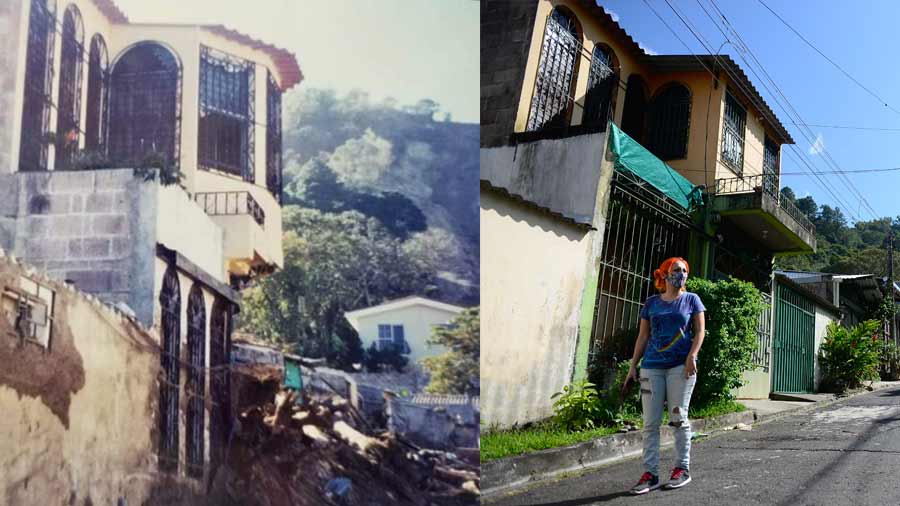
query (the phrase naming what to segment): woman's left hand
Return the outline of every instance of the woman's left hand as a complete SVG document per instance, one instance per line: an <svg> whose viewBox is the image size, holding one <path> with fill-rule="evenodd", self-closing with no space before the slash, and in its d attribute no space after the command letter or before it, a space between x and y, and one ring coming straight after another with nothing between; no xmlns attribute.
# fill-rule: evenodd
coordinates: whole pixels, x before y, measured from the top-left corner
<svg viewBox="0 0 900 506"><path fill-rule="evenodd" d="M684 370L685 378L689 378L697 373L696 359L694 357L688 356L686 360Z"/></svg>

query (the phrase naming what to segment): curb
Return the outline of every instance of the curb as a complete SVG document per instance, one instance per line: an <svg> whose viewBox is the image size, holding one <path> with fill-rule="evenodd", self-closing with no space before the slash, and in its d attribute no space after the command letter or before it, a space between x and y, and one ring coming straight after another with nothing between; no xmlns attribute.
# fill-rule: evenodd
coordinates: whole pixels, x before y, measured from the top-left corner
<svg viewBox="0 0 900 506"><path fill-rule="evenodd" d="M482 499L487 499L508 493L524 487L551 480L572 473L579 473L609 464L630 457L640 455L643 448L643 432L638 430L604 437L565 447L547 449L516 456L484 462L481 467ZM691 420L692 432L711 432L742 423L749 425L754 423L755 412L748 410L737 413L732 413L713 418ZM667 426L662 426L660 436L660 447L671 446L674 442L673 431Z"/></svg>
<svg viewBox="0 0 900 506"><path fill-rule="evenodd" d="M511 457L484 462L481 466L482 502L512 493L571 474L577 474L638 455L642 452L642 431L633 431L628 433L616 434L566 447L548 449ZM767 423L789 415L801 413L838 403L863 394L900 386L900 382L876 382L866 387L852 391L845 395L820 401L810 402L808 406L797 407L761 416L752 410L729 414L718 417L691 421L693 432L722 432L739 423L750 424ZM671 429L665 426L661 428L660 448L672 445L674 441Z"/></svg>

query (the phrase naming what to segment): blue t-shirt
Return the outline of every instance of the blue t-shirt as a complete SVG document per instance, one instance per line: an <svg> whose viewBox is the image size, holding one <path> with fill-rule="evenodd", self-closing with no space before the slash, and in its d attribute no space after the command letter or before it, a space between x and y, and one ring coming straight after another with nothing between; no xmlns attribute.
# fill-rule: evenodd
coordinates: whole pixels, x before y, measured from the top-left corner
<svg viewBox="0 0 900 506"><path fill-rule="evenodd" d="M640 316L650 322L651 332L640 367L651 369L665 369L675 367L684 364L692 344L693 330L693 315L706 310L698 295L693 293L685 292L671 302L664 301L659 295L649 297L642 308Z"/></svg>

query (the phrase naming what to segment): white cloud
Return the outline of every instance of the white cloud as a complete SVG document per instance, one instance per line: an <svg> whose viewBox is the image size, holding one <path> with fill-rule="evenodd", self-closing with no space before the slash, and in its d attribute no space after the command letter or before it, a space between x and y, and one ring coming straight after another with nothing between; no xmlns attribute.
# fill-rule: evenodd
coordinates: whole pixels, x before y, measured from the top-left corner
<svg viewBox="0 0 900 506"><path fill-rule="evenodd" d="M637 42L638 44L644 51L646 53L649 55L658 55L659 53L655 50L639 42Z"/></svg>
<svg viewBox="0 0 900 506"><path fill-rule="evenodd" d="M820 132L817 136L815 141L808 151L810 155L817 155L821 153L825 150L825 146L824 139Z"/></svg>
<svg viewBox="0 0 900 506"><path fill-rule="evenodd" d="M618 23L620 18L618 14L610 9L606 7L602 7L605 11L614 21Z"/></svg>

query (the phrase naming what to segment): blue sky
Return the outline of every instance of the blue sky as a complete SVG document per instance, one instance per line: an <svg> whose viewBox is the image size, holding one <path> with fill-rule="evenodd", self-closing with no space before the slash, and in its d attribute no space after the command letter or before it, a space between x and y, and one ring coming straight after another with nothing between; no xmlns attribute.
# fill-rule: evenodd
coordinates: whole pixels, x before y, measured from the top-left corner
<svg viewBox="0 0 900 506"><path fill-rule="evenodd" d="M898 129L894 131L856 130L810 126L840 168L846 170L900 168L900 113L892 111L855 84L795 35L756 0L714 0L716 4L765 68L806 124ZM900 112L900 58L896 57L900 34L896 21L900 16L900 2L886 0L851 2L833 0L809 1L763 0L776 12L812 43L853 77ZM653 7L692 49L687 50L641 0L598 0L599 4L613 13L625 30L646 49L659 54L707 53L663 0L649 0ZM837 196L833 197L813 176L783 175L782 184L791 187L798 196L812 195L817 203L840 207L849 220L871 220L873 216L839 175L821 175ZM900 171L874 173L848 174L848 178L880 217L900 215ZM790 118L751 72L732 45L726 44L722 52L729 54L743 68L772 109L794 137L797 147L817 170L831 171L824 158L824 153L811 154L811 146L797 126L788 124ZM716 49L726 39L703 11L700 4L715 15L710 0L669 0ZM790 154L782 154L782 173L808 172Z"/></svg>
<svg viewBox="0 0 900 506"><path fill-rule="evenodd" d="M306 79L300 86L334 88L341 94L354 88L366 90L375 101L392 96L402 104L412 104L423 98L431 98L442 106L441 112L450 112L454 121L473 123L479 122L479 3L471 0L298 0L115 0L132 22L221 24L295 52Z"/></svg>

